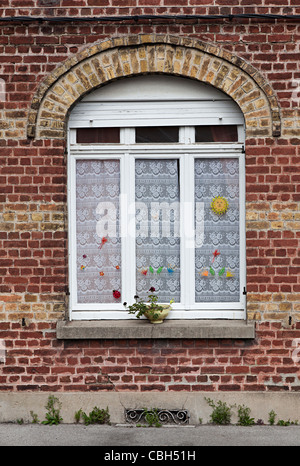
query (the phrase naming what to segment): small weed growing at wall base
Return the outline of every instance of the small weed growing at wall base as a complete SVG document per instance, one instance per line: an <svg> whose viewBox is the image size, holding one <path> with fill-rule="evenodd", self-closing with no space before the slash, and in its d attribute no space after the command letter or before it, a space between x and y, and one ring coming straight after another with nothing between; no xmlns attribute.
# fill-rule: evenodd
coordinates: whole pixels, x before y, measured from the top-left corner
<svg viewBox="0 0 300 466"><path fill-rule="evenodd" d="M210 417L212 423L222 425L226 425L230 424L231 420L232 412L232 408L235 406L228 406L226 403L219 400L217 404L215 404L213 400L209 398L205 398L205 399L209 405L209 406L213 408L213 410Z"/></svg>
<svg viewBox="0 0 300 466"><path fill-rule="evenodd" d="M41 424L52 425L57 425L64 419L60 416L61 402L53 395L49 395L47 404L45 406L48 411L45 416L46 420L41 422L43 423Z"/></svg>
<svg viewBox="0 0 300 466"><path fill-rule="evenodd" d="M97 407L94 407L92 411L88 414L87 414L80 409L80 410L75 413L75 418L76 422L79 422L81 416L83 420L85 425L96 424L110 424L110 418L108 406L106 409L101 409Z"/></svg>

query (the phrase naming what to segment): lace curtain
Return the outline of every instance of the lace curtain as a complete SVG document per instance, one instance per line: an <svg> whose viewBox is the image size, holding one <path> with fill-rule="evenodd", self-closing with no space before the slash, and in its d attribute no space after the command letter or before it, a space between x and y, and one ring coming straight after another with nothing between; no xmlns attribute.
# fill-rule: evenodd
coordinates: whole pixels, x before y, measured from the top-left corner
<svg viewBox="0 0 300 466"><path fill-rule="evenodd" d="M239 244L240 240L239 233L239 163L237 159L231 158L222 158L206 159L195 159L195 199L196 205L195 228L201 231L201 224L204 214L204 236L196 238L195 261L195 302L239 302ZM225 213L219 215L212 210L211 202L219 196L223 198L228 202L228 207Z"/></svg>
<svg viewBox="0 0 300 466"><path fill-rule="evenodd" d="M238 160L233 158L195 159L195 222L196 238L195 261L195 302L235 302L239 301L239 166ZM119 227L120 164L118 160L81 160L76 162L76 227L77 249L77 291L78 303L122 303L121 276L121 241ZM136 273L136 293L143 299L147 298L150 287L154 287L160 302L168 303L172 298L176 302L180 302L180 210L179 160L175 159L137 159L135 166L136 220L136 271L128 269L128 273ZM216 214L211 207L212 200L219 196L224 198L229 205L224 214Z"/></svg>
<svg viewBox="0 0 300 466"><path fill-rule="evenodd" d="M77 263L77 291L78 303L102 303L121 302L121 297L112 291L121 293L121 241L119 233L119 205L120 183L120 164L118 160L81 160L76 162L76 211Z"/></svg>
<svg viewBox="0 0 300 466"><path fill-rule="evenodd" d="M137 295L145 300L148 295L149 288L154 286L159 302L168 303L172 298L176 302L180 302L180 271L179 204L179 160L136 160L135 170L136 196L136 283Z"/></svg>

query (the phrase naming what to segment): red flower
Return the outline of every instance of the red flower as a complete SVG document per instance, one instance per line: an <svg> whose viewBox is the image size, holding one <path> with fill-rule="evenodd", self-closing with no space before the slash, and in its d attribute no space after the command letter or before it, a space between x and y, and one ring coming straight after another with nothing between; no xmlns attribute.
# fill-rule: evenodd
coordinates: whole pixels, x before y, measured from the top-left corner
<svg viewBox="0 0 300 466"><path fill-rule="evenodd" d="M115 299L119 299L121 297L121 293L117 290L113 290L113 296Z"/></svg>
<svg viewBox="0 0 300 466"><path fill-rule="evenodd" d="M213 253L213 257L214 256L212 261L213 263L215 259L219 254L220 256L220 252L217 250L216 249Z"/></svg>
<svg viewBox="0 0 300 466"><path fill-rule="evenodd" d="M106 237L102 237L100 246L99 247L101 250L104 245L108 240Z"/></svg>
<svg viewBox="0 0 300 466"><path fill-rule="evenodd" d="M155 292L155 288L153 286L148 290L151 292Z"/></svg>

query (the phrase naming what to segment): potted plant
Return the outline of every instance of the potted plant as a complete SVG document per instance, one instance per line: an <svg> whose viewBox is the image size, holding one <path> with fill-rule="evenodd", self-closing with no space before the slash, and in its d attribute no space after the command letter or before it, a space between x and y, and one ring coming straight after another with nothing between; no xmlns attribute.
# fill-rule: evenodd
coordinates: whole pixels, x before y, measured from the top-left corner
<svg viewBox="0 0 300 466"><path fill-rule="evenodd" d="M136 295L134 298L136 302L134 304L127 306L127 302L123 303L128 310L128 314L135 314L139 320L144 315L151 323L155 324L162 323L169 313L173 300L170 301L170 304L163 304L161 305L157 304L158 298L154 293L156 288L152 287L149 290L150 294L148 296L148 302L146 303Z"/></svg>

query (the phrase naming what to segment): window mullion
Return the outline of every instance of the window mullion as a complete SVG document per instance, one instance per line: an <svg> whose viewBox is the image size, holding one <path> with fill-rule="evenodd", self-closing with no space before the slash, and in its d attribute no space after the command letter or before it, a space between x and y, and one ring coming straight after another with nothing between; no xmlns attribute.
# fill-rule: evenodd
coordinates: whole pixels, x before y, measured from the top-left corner
<svg viewBox="0 0 300 466"><path fill-rule="evenodd" d="M120 143L123 144L134 144L135 142L135 128L120 128Z"/></svg>
<svg viewBox="0 0 300 466"><path fill-rule="evenodd" d="M180 126L179 137L179 143L186 144L191 144L195 143L195 127L191 126L182 126L181 128Z"/></svg>
<svg viewBox="0 0 300 466"><path fill-rule="evenodd" d="M133 298L136 286L135 281L135 266L136 262L135 255L135 223L132 219L132 215L135 220L135 167L134 154L127 152L121 156L121 187L120 206L121 228L122 274L122 302L132 303ZM135 143L135 128L126 127L120 129L120 144L130 145Z"/></svg>
<svg viewBox="0 0 300 466"><path fill-rule="evenodd" d="M194 232L194 189L193 176L194 162L192 154L185 154L181 159L181 185L180 200L181 244L181 273L182 295L182 300L187 310L194 302L194 289L195 285L194 270L195 269L194 264L195 263L194 254L195 237Z"/></svg>
<svg viewBox="0 0 300 466"><path fill-rule="evenodd" d="M121 187L120 206L122 250L122 287L123 291L122 296L122 300L131 303L135 292L135 220L135 176L134 155L126 152L121 159Z"/></svg>

